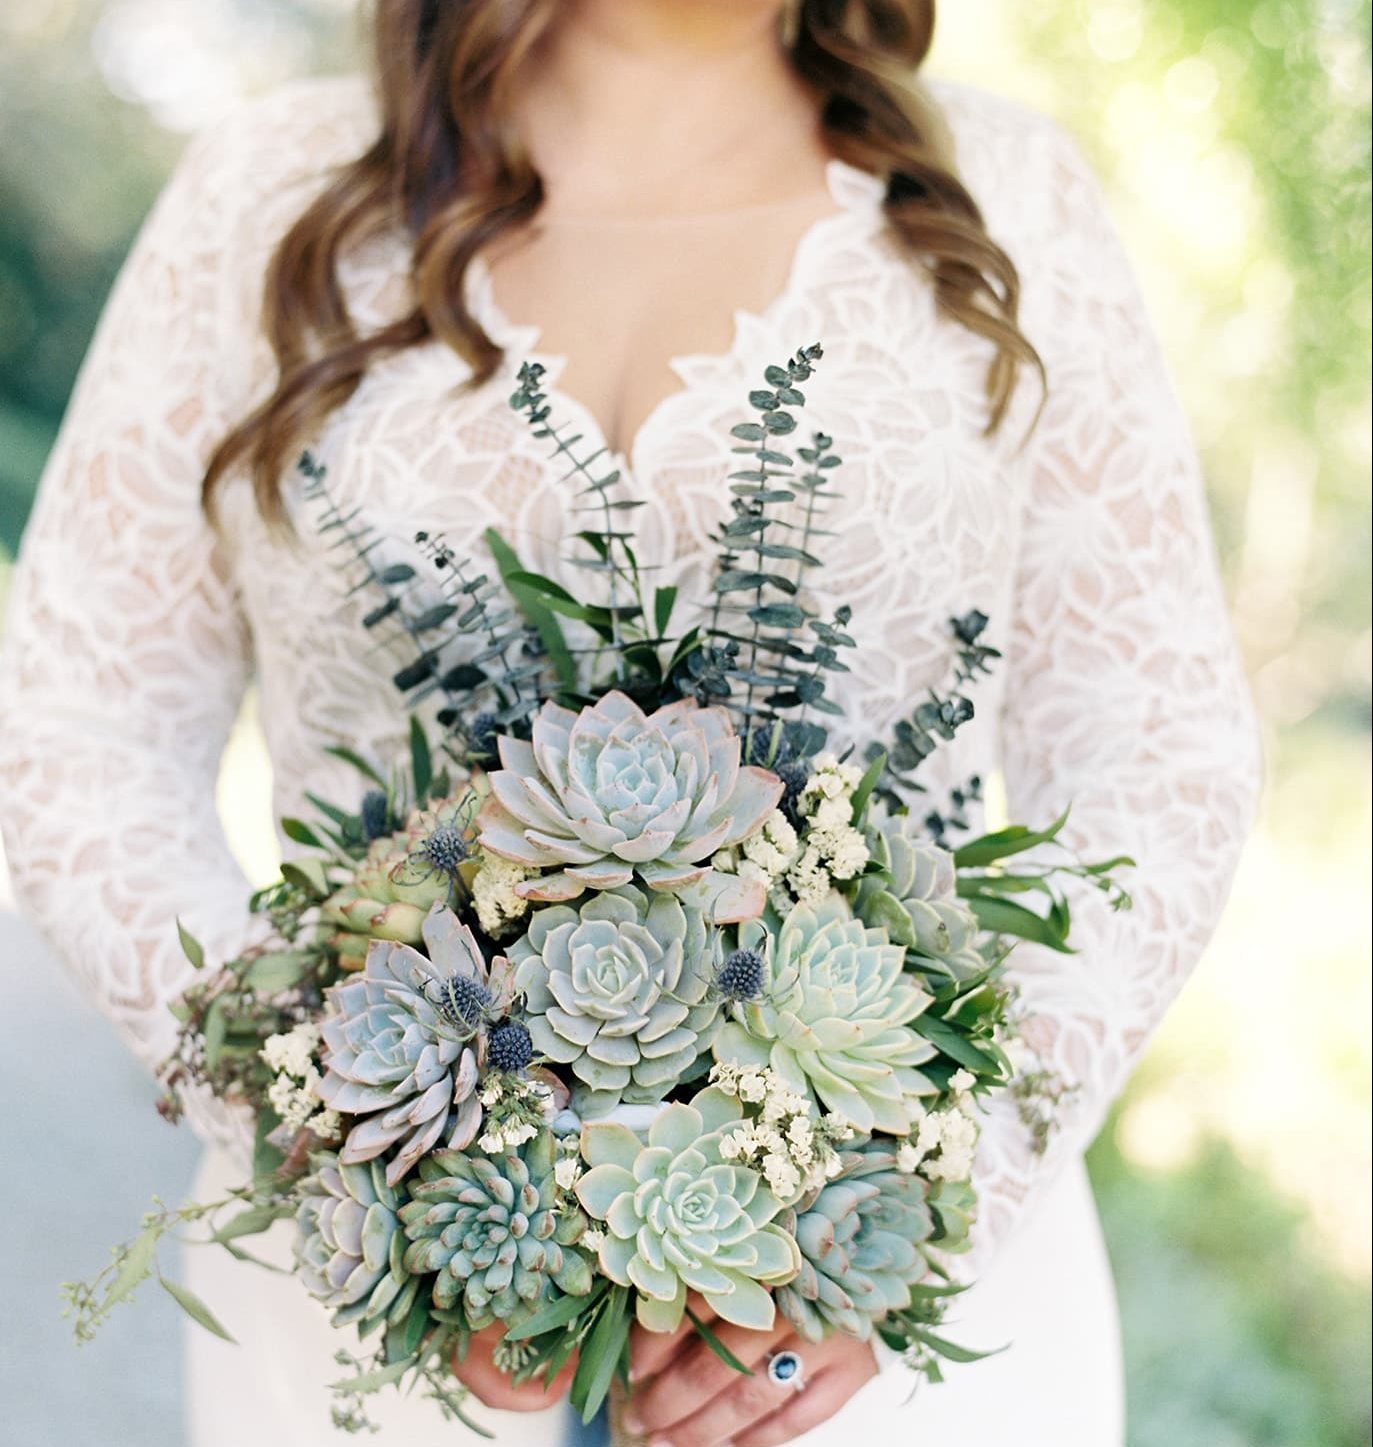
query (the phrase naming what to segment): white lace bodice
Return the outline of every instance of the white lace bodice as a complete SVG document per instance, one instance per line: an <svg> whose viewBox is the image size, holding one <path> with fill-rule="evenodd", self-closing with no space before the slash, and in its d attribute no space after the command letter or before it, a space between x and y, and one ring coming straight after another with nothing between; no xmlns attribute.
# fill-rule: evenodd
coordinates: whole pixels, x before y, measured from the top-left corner
<svg viewBox="0 0 1373 1447"><path fill-rule="evenodd" d="M829 170L836 211L806 233L784 291L762 315L739 313L729 353L676 359L681 388L653 410L629 449L641 558L702 599L714 556L707 537L728 507L729 434L764 366L817 339L827 348L805 419L833 436L845 461L826 587L854 607L859 650L843 699L848 736L878 736L949 670L948 617L978 607L1007 662L977 693L978 720L927 768L934 796L973 774L1003 777L1011 815L1045 823L1071 802L1073 836L1095 855L1129 850L1138 860L1132 913L1111 915L1094 896L1079 903L1077 955L1019 949L1012 964L1042 1057L1074 1090L1048 1161L1038 1162L1011 1106L990 1121L982 1151L983 1243L1001 1238L1036 1180L1086 1143L1214 928L1255 800L1256 734L1219 587L1196 460L1121 248L1078 153L1050 123L974 92L942 89L965 177L1024 274L1026 329L1047 359L1053 394L1030 443L1020 446L1034 396L996 439L982 436L985 345L938 314L927 281L884 237L878 182L836 162ZM158 1062L174 1034L166 1004L188 979L172 923L178 915L221 958L246 941L246 888L214 813L214 784L221 748L255 668L280 814L309 813L305 792L349 798L356 779L321 750L341 741L384 760L401 745L403 719L390 659L371 650L298 496L299 542L289 546L263 529L241 480L231 482L217 539L199 510L199 479L212 444L269 386L272 360L256 326L263 270L273 242L333 167L364 147L374 120L366 87L353 80L300 83L252 105L193 145L145 228L108 305L43 482L16 576L4 662L0 778L6 846L19 899L146 1061ZM507 325L477 275L474 303L509 352L507 371L477 392L458 393L466 365L437 343L380 364L317 440L336 495L397 541L423 527L476 554L484 527L499 526L534 568L567 578L568 490L507 403L512 369L539 346L536 333ZM361 326L380 323L406 306L406 250L399 236L372 239L347 266L346 291ZM546 356L558 414L595 436L593 419L556 389L560 360Z"/></svg>

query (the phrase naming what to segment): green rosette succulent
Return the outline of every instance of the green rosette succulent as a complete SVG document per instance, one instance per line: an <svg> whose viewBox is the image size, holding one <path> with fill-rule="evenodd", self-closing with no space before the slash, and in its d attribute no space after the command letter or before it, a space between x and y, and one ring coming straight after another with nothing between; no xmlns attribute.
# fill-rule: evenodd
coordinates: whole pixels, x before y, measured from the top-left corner
<svg viewBox="0 0 1373 1447"><path fill-rule="evenodd" d="M876 815L866 831L872 858L881 866L884 875L870 875L861 883L857 907L862 916L886 927L892 939L934 962L960 982L973 978L986 968L987 962L977 947L981 927L971 909L958 895L955 864L951 852L916 834L916 823L909 815Z"/></svg>
<svg viewBox="0 0 1373 1447"><path fill-rule="evenodd" d="M512 968L503 957L487 964L473 935L451 911L436 905L422 925L428 956L395 941L373 941L364 971L327 990L328 1011L321 1023L324 1072L317 1091L327 1106L344 1114L365 1117L351 1128L340 1155L346 1165L367 1162L398 1146L387 1166L387 1179L394 1185L428 1152L441 1143L459 1150L476 1138L484 1114L476 1092L487 1054L488 1027L508 1014L515 992Z"/></svg>
<svg viewBox="0 0 1373 1447"><path fill-rule="evenodd" d="M911 1290L928 1272L921 1246L935 1230L924 1181L897 1168L895 1144L872 1140L842 1154L843 1173L824 1185L808 1206L798 1211L793 1229L803 1263L796 1279L777 1291L778 1308L801 1336L816 1343L835 1330L866 1341L886 1314L909 1306Z"/></svg>
<svg viewBox="0 0 1373 1447"><path fill-rule="evenodd" d="M474 874L474 820L480 796L469 786L458 795L412 814L402 831L374 840L348 883L328 897L320 907L321 922L332 931L331 942L344 969L362 969L372 940L390 940L416 945L421 941L424 921L435 903L452 903L456 887Z"/></svg>
<svg viewBox="0 0 1373 1447"><path fill-rule="evenodd" d="M857 919L847 901L836 892L814 907L797 905L778 927L773 920L749 922L740 927L740 945L766 956L769 976L758 1000L734 1006L735 1019L723 1026L714 1048L717 1060L740 1065L766 1065L859 1131L908 1135L922 1112L918 1097L934 1093L933 1086L918 1068L936 1052L909 1024L928 1007L933 997L903 970L906 949L891 942L887 932Z"/></svg>
<svg viewBox="0 0 1373 1447"><path fill-rule="evenodd" d="M549 1060L569 1067L582 1086L576 1095L582 1113L601 1114L620 1102L653 1103L661 1100L711 1044L721 1022L719 1001L710 992L712 969L707 927L701 913L668 894L651 894L629 885L593 896L576 907L560 905L536 911L526 934L509 949L517 989L525 995L526 1020L535 1048Z"/></svg>
<svg viewBox="0 0 1373 1447"><path fill-rule="evenodd" d="M725 711L683 700L647 715L624 693L612 692L578 714L549 702L534 719L531 742L503 736L498 744L502 768L488 776L491 793L478 818L482 848L528 868L549 871L517 886L517 892L536 901L559 902L576 898L588 890L613 890L638 877L648 888L677 893L721 924L761 914L766 893L762 883L714 870L711 861L716 852L739 844L761 827L782 797L783 783L767 769L741 765L741 743Z"/></svg>
<svg viewBox="0 0 1373 1447"><path fill-rule="evenodd" d="M776 1316L771 1288L794 1278L800 1266L796 1242L773 1222L783 1207L756 1170L724 1159L720 1141L744 1115L738 1101L713 1088L697 1095L691 1104L666 1105L649 1129L646 1146L628 1127L608 1122L591 1123L582 1129L582 1153L590 1168L577 1181L575 1191L586 1212L606 1226L598 1257L603 1274L621 1286L637 1288L637 1319L648 1331L669 1332L681 1324L688 1290L698 1291L718 1317L748 1329L769 1330Z"/></svg>
<svg viewBox="0 0 1373 1447"><path fill-rule="evenodd" d="M441 1310L462 1309L469 1328L478 1331L496 1321L514 1325L555 1290L569 1296L585 1296L594 1284L590 1258L575 1246L587 1228L586 1218L555 1182L556 1145L552 1133L545 1129L520 1149L493 1156L441 1151L421 1162L418 1182L411 1187L411 1199L399 1212L408 1243L404 1256L405 1268L415 1274L434 1274L433 1304Z"/></svg>
<svg viewBox="0 0 1373 1447"><path fill-rule="evenodd" d="M410 1312L421 1286L404 1265L405 1238L397 1214L405 1197L388 1183L380 1161L361 1165L343 1164L335 1153L321 1153L311 1158L312 1172L300 1185L301 1198L296 1212L294 1252L297 1272L309 1293L333 1311L335 1326L355 1324L363 1334L383 1324L399 1324Z"/></svg>

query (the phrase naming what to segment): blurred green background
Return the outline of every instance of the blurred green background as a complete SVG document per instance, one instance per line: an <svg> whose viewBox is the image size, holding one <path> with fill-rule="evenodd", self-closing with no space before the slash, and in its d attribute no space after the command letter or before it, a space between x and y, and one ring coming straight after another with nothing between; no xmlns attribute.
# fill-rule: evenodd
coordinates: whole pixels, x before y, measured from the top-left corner
<svg viewBox="0 0 1373 1447"><path fill-rule="evenodd" d="M1369 0L965 0L945 8L935 71L1021 97L1067 124L1096 161L1153 303L1206 459L1218 536L1239 631L1267 730L1270 778L1262 824L1246 855L1226 922L1199 973L1161 1032L1090 1159L1121 1288L1131 1391L1130 1447L1361 1447L1369 1441L1370 1091ZM75 371L124 250L189 129L213 120L232 99L303 71L347 68L357 39L349 0L8 0L0 11L0 588ZM247 717L225 764L230 832L254 875L271 869L265 762Z"/></svg>

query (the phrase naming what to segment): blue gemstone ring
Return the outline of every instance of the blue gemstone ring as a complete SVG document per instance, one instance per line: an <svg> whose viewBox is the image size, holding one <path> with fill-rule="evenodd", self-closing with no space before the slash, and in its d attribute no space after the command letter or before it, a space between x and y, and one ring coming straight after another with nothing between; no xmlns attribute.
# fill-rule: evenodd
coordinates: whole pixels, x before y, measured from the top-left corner
<svg viewBox="0 0 1373 1447"><path fill-rule="evenodd" d="M783 1351L771 1355L768 1359L767 1374L770 1381L778 1387L798 1391L804 1389L804 1365L800 1355L792 1351Z"/></svg>

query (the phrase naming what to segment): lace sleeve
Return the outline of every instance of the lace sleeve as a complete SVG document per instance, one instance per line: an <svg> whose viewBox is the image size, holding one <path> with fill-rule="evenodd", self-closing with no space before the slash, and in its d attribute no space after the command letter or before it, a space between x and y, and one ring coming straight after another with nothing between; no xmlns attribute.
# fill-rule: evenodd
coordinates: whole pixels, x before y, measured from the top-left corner
<svg viewBox="0 0 1373 1447"><path fill-rule="evenodd" d="M199 507L200 478L210 451L236 411L244 340L226 330L226 208L233 206L235 161L222 137L195 141L144 228L110 298L45 473L15 575L0 685L0 819L18 901L147 1065L165 1057L175 1029L166 1004L186 983L189 967L177 947L177 916L221 959L243 943L249 930L247 886L226 845L213 801L218 762L246 683L250 648L227 563Z"/></svg>
<svg viewBox="0 0 1373 1447"><path fill-rule="evenodd" d="M1058 212L1041 253L1022 262L1030 295L1029 319L1050 371L1051 397L1029 447L1004 719L1005 777L1009 815L1023 822L1046 823L1071 804L1070 841L1090 857L1129 853L1139 866L1124 876L1135 904L1115 914L1088 888L1074 896L1076 953L1068 956L1025 945L1011 956L1030 1047L1052 1079L1067 1088L1048 1151L1040 1158L1013 1102L998 1107L987 1124L980 1156L981 1217L973 1267L980 1272L1032 1196L1066 1158L1085 1149L1216 926L1256 803L1260 766L1257 732L1220 585L1197 458L1127 261L1091 174L1073 146L1054 136L1049 193Z"/></svg>

